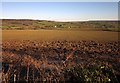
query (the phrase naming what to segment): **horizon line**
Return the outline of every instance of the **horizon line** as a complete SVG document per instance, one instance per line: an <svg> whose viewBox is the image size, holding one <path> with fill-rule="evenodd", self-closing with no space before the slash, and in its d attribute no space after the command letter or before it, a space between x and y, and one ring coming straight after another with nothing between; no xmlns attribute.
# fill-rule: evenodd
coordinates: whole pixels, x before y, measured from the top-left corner
<svg viewBox="0 0 120 83"><path fill-rule="evenodd" d="M45 21L49 21L62 22L79 22L92 21L120 21L119 19L96 19L94 20L95 19L91 20L63 20L65 21L61 20L54 20L42 19L33 19L21 18L15 18L17 19L13 18L0 18L0 20L36 20Z"/></svg>

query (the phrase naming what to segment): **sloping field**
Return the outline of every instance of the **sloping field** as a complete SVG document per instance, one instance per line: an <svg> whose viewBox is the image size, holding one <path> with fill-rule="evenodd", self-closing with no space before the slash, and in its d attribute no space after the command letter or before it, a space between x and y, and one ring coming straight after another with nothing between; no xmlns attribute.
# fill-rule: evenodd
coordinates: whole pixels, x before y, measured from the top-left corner
<svg viewBox="0 0 120 83"><path fill-rule="evenodd" d="M16 82L31 82L29 83L38 82L43 82L45 81L59 83L64 82L74 82L72 83L89 82L93 83L100 82L100 83L107 82L118 83L120 82L119 77L120 79L120 71L119 67L120 65L120 61L119 42L117 42L118 38L118 32L104 31L84 31L52 30L2 30L2 36L3 40L1 46L2 44L2 66L3 64L2 71L2 81L3 83ZM88 41L91 40L93 41ZM108 42L103 42L106 41Z"/></svg>
<svg viewBox="0 0 120 83"><path fill-rule="evenodd" d="M67 31L63 30L65 31L61 30L3 30L2 33L2 40L36 40L49 41L54 40L52 41L57 40L74 40L72 41L77 40L90 40L105 41L118 41L118 32L101 31L69 31L65 30Z"/></svg>

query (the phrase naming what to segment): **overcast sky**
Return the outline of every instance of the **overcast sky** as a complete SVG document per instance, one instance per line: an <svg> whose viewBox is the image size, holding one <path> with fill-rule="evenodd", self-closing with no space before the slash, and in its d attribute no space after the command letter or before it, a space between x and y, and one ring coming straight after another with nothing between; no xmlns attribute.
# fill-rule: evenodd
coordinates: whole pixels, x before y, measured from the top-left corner
<svg viewBox="0 0 120 83"><path fill-rule="evenodd" d="M78 21L95 20L117 20L118 18L118 3L116 2L3 2L2 5L2 15L0 15L0 18L11 19L32 19L47 20L64 21Z"/></svg>

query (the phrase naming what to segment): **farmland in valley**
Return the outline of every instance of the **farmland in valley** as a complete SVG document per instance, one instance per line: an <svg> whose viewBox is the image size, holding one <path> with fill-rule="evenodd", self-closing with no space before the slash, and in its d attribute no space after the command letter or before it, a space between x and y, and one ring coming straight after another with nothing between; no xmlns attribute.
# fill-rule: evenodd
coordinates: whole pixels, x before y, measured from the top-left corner
<svg viewBox="0 0 120 83"><path fill-rule="evenodd" d="M61 22L51 21L41 20L37 20L21 19L11 19L13 20L7 19L3 19L2 22L2 26L0 26L0 28L2 28L4 30L38 30L43 29L47 30L45 29L54 30L58 29L61 30L81 30L79 31L83 30L88 31L92 30L92 31L94 30L97 31L95 30L100 31L119 31L120 29L120 27L118 25L118 21L113 21L115 20L111 21L87 21L79 22L81 21L73 22Z"/></svg>

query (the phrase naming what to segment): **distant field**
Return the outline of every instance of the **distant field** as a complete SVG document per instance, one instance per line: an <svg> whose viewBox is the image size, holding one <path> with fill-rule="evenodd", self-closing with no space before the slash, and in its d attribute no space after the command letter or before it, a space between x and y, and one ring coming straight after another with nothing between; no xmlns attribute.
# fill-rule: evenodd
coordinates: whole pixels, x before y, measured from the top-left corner
<svg viewBox="0 0 120 83"><path fill-rule="evenodd" d="M35 20L23 19L25 20L21 19L2 19L2 25L0 25L0 28L2 28L2 30L42 30L40 29L45 30L80 30L78 31L84 30L101 31L120 31L120 27L118 25L118 21L110 20L112 21L88 21L80 22L82 21L74 22L58 22L54 21L40 20Z"/></svg>
<svg viewBox="0 0 120 83"><path fill-rule="evenodd" d="M90 40L105 41L118 41L118 32L102 31L75 31L59 30L3 30L2 33L2 40L38 40L42 41L61 40L74 40L72 41L77 40Z"/></svg>

